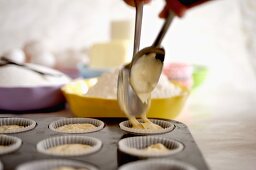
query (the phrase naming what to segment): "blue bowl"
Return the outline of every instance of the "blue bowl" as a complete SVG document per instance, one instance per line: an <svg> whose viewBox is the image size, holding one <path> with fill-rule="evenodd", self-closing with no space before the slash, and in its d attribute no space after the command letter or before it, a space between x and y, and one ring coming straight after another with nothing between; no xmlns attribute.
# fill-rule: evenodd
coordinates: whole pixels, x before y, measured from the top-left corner
<svg viewBox="0 0 256 170"><path fill-rule="evenodd" d="M97 77L101 76L102 74L110 71L112 69L102 68L92 68L86 65L79 64L81 65L78 65L79 72L81 77L85 78L85 79Z"/></svg>

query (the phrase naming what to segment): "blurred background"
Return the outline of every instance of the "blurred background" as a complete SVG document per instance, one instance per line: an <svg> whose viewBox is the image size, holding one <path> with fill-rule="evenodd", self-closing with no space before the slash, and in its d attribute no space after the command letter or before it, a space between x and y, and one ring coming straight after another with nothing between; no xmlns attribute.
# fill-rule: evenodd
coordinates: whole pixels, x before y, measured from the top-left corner
<svg viewBox="0 0 256 170"><path fill-rule="evenodd" d="M135 12L133 8L129 7L121 0L53 0L55 1L47 0L0 0L0 53L2 54L14 49L21 49L25 46L34 42L38 43L48 50L55 54L55 58L54 64L50 61L50 66L57 67L72 68L76 67L76 63L85 62L87 65L90 61L90 48L96 44L112 42L116 37L119 38L115 29L121 29L120 23L126 24L126 28L125 33L119 33L123 38L132 40L133 32L133 23ZM167 51L166 63L173 62L182 62L207 66L209 73L207 79L207 89L219 87L230 89L231 87L240 90L250 91L255 87L256 53L256 2L253 0L230 0L220 1L216 1L204 4L189 11L183 19L176 18L173 23L163 43ZM144 7L144 13L141 48L150 45L153 41L163 21L157 17L164 4L163 0L155 0L150 4ZM127 47L129 52L132 46L131 40ZM101 56L103 60L110 56Z"/></svg>
<svg viewBox="0 0 256 170"><path fill-rule="evenodd" d="M207 74L202 73L198 79L204 79L202 86L190 95L187 106L184 111L177 119L187 124L203 152L212 169L255 169L255 157L256 153L255 142L256 72L256 0L215 0L190 10L183 18L176 18L172 24L169 31L162 44L166 50L166 56L165 67L169 67L171 63L180 63L171 67L178 66L182 73L192 73L188 66L200 66L207 70ZM121 0L0 0L0 55L6 55L17 61L26 61L51 67L65 72L74 77L81 75L85 77L103 71L113 68L130 61L133 44L133 28L135 12L134 8L128 6ZM164 6L164 0L153 0L150 4L145 6L141 42L141 48L152 44L163 22L157 15ZM174 74L180 71L174 70ZM230 166L237 162L236 166ZM24 58L24 51L27 58Z"/></svg>

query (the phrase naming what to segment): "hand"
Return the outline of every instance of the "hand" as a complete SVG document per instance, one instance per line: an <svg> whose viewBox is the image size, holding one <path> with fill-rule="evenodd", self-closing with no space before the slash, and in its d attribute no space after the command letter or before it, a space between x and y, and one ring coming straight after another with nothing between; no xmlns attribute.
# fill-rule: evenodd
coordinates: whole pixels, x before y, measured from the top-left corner
<svg viewBox="0 0 256 170"><path fill-rule="evenodd" d="M180 17L184 16L185 12L189 9L193 7L201 4L205 2L209 1L211 0L166 0L166 5L162 11L161 11L159 16L162 18L166 18L168 15L169 11L170 11L174 12L176 16Z"/></svg>
<svg viewBox="0 0 256 170"><path fill-rule="evenodd" d="M151 2L151 0L124 0L127 4L134 7L135 5L135 1L142 2L146 4L147 3Z"/></svg>
<svg viewBox="0 0 256 170"><path fill-rule="evenodd" d="M166 18L168 15L169 11L170 11L174 12L176 16L180 17L184 16L185 12L189 9L200 4L211 0L166 0L166 5L162 11L160 12L159 16L162 18ZM151 0L124 0L127 4L131 6L135 6L135 1L140 1L146 3L144 4L151 2Z"/></svg>
<svg viewBox="0 0 256 170"><path fill-rule="evenodd" d="M176 16L180 17L184 16L185 13L187 9L188 8L184 5L178 0L166 0L166 4L162 11L160 12L159 17L162 18L166 18L168 15L169 11L172 11Z"/></svg>

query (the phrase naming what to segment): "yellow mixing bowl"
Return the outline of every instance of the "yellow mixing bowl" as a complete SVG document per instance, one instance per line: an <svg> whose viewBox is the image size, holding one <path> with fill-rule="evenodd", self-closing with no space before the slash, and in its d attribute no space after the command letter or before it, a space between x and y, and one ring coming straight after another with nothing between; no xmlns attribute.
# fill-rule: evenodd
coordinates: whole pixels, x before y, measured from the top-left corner
<svg viewBox="0 0 256 170"><path fill-rule="evenodd" d="M94 85L97 79L87 79L85 80L76 80L64 86L62 90L69 104L70 108L74 115L81 117L126 117L119 107L118 103L116 99L110 99L95 97L89 97L84 95L91 86ZM182 93L178 96L167 98L162 98L152 99L151 106L147 115L150 118L155 118L172 119L178 115L181 111L185 103L189 93L187 89L182 88Z"/></svg>

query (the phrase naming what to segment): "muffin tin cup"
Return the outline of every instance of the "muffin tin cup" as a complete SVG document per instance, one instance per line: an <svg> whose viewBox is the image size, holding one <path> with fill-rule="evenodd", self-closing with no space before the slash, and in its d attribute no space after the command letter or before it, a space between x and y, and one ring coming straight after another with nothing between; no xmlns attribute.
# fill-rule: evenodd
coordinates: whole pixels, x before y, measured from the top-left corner
<svg viewBox="0 0 256 170"><path fill-rule="evenodd" d="M92 137L84 136L75 136L71 135L73 136L62 136L49 138L41 141L37 144L37 151L44 154L58 156L79 156L92 154L100 150L102 146L102 142L98 139ZM93 146L84 152L78 152L67 154L58 153L54 153L47 151L47 149L61 145L65 145L63 144L83 144Z"/></svg>
<svg viewBox="0 0 256 170"><path fill-rule="evenodd" d="M11 118L0 118L0 126L7 125L15 125L24 126L24 127L16 129L13 129L8 131L0 132L0 133L4 134L8 134L15 133L23 132L31 130L36 127L36 122L33 120L25 118L20 118L12 117L14 118L9 117Z"/></svg>
<svg viewBox="0 0 256 170"><path fill-rule="evenodd" d="M51 123L50 122L49 128L54 131L56 132L63 133L75 134L82 133L86 133L95 132L100 130L104 128L104 122L103 122L100 120L89 118L65 118L63 119L62 119L55 121ZM64 132L57 129L57 128L65 125L74 124L81 124L83 123L88 123L93 125L97 127L96 128L92 128L87 130L76 132L75 131L71 132Z"/></svg>
<svg viewBox="0 0 256 170"><path fill-rule="evenodd" d="M17 170L52 170L59 167L68 167L83 168L87 170L97 170L99 169L94 166L89 164L71 160L57 159L50 159L46 160L42 160L29 162L19 165L16 169Z"/></svg>
<svg viewBox="0 0 256 170"><path fill-rule="evenodd" d="M129 120L121 122L119 125L121 129L129 133L135 134L138 135L151 135L167 133L173 130L175 127L170 121L155 119L151 119L149 120L156 124L162 127L164 129L154 130L140 129L132 128L132 125ZM140 119L137 121L142 122L144 122Z"/></svg>
<svg viewBox="0 0 256 170"><path fill-rule="evenodd" d="M124 165L119 168L118 170L132 170L136 169L143 170L160 170L158 169L165 170L195 170L197 169L193 166L189 164L179 161L175 160L159 159L152 159L150 160L143 160L130 163Z"/></svg>
<svg viewBox="0 0 256 170"><path fill-rule="evenodd" d="M22 143L22 140L20 138L11 136L4 135L0 135L0 145L7 146L1 149L0 150L0 155L2 155L10 153L15 151L19 149Z"/></svg>
<svg viewBox="0 0 256 170"><path fill-rule="evenodd" d="M165 138L157 136L140 136L138 137L131 137L120 140L118 144L118 149L122 152L129 155L137 157L147 158L154 157L160 157L172 155L176 154L182 151L184 147L183 144L175 140ZM169 151L163 152L144 152L140 150L143 149L144 149L151 145L155 144L159 143L160 143L164 145L168 150Z"/></svg>
<svg viewBox="0 0 256 170"><path fill-rule="evenodd" d="M3 170L3 165L1 161L0 162L0 170Z"/></svg>

